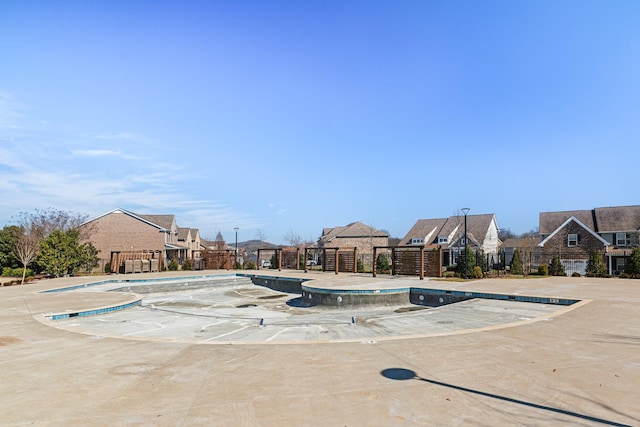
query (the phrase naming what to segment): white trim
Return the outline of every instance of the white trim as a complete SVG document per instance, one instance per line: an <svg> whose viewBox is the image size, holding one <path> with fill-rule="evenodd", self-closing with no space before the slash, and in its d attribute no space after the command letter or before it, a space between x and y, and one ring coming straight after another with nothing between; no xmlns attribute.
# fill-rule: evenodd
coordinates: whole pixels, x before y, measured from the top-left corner
<svg viewBox="0 0 640 427"><path fill-rule="evenodd" d="M113 210L98 216L83 223L81 226L89 223L111 214L116 213L120 213L125 214L133 218L143 222L153 227L165 232L171 231L166 229L139 216L129 211L119 208Z"/></svg>
<svg viewBox="0 0 640 427"><path fill-rule="evenodd" d="M574 216L571 216L561 225L542 241L537 245L540 247L544 247L545 243L558 233L562 229L567 226L569 222L573 221L583 228L599 240L607 247L611 244L604 239L580 221Z"/></svg>

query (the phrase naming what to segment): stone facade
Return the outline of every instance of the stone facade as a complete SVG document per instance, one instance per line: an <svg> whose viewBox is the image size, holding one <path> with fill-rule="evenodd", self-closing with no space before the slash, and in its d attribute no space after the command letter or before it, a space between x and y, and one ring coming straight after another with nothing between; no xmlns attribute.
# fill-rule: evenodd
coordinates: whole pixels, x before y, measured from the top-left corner
<svg viewBox="0 0 640 427"><path fill-rule="evenodd" d="M323 229L322 235L318 241L317 246L319 249L326 248L331 248L350 249L357 248L357 259L365 266L372 266L373 262L373 246L388 246L389 234L376 229L360 222L355 222L344 226Z"/></svg>
<svg viewBox="0 0 640 427"><path fill-rule="evenodd" d="M388 246L388 237L371 237L365 236L363 237L349 237L341 238L339 237L333 240L327 247L352 248L357 248L358 254L361 255L367 254L372 255L374 246Z"/></svg>
<svg viewBox="0 0 640 427"><path fill-rule="evenodd" d="M559 230L545 242L541 249L541 255L540 262L549 264L554 256L558 255L561 260L585 260L589 258L591 252L594 251L604 254L606 246L601 239L575 221L570 221L566 226ZM577 244L569 246L569 234L577 235Z"/></svg>

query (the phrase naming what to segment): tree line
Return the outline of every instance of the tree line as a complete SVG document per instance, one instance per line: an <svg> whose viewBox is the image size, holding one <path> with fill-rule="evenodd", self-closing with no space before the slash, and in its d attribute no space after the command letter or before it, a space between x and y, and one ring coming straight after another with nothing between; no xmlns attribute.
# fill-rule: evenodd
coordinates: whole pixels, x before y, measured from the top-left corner
<svg viewBox="0 0 640 427"><path fill-rule="evenodd" d="M30 213L22 212L16 217L16 225L6 225L0 231L0 266L3 276L21 276L21 284L29 276L36 274L44 274L56 277L75 274L79 272L89 272L98 265L98 251L88 240L91 233L91 227L83 227L82 233L78 227L88 220L88 216L72 212L49 208L45 210L36 210Z"/></svg>

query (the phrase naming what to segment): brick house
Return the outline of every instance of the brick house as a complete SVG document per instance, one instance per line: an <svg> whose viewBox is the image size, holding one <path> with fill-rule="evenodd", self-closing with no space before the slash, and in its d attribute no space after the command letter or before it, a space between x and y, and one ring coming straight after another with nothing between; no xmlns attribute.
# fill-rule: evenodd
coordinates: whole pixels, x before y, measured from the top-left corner
<svg viewBox="0 0 640 427"><path fill-rule="evenodd" d="M540 213L539 225L541 256L541 262L548 263L554 255L559 255L567 273L577 272L583 275L586 271L587 262L592 251L598 251L605 259L609 274L618 274L624 270L625 262L634 247L640 246L640 206L622 206L597 208L590 210L583 210Z"/></svg>
<svg viewBox="0 0 640 427"><path fill-rule="evenodd" d="M417 246L440 245L442 249L442 262L444 267L456 264L459 256L465 249L465 220L464 215L455 215L447 218L429 219L419 219L400 242L398 246ZM500 242L498 238L499 228L494 214L479 214L475 215L467 215L467 246L474 251L483 250L489 263L498 261L498 253Z"/></svg>
<svg viewBox="0 0 640 427"><path fill-rule="evenodd" d="M387 232L381 231L360 222L354 222L344 226L339 226L331 228L324 228L318 242L312 246L320 249L327 248L347 248L351 249L356 248L358 256L364 265L372 265L373 251L373 246L388 246L389 235Z"/></svg>
<svg viewBox="0 0 640 427"><path fill-rule="evenodd" d="M123 254L132 259L150 257L158 260L160 270L166 264L167 260L176 259L182 262L192 256L190 245L179 241L179 234L174 215L140 215L121 209L115 209L92 219L79 226L79 228L87 227L90 231L89 241L99 250L99 271L103 271L106 264L112 262L114 253ZM192 229L183 238L193 240ZM114 265L112 271L117 272Z"/></svg>

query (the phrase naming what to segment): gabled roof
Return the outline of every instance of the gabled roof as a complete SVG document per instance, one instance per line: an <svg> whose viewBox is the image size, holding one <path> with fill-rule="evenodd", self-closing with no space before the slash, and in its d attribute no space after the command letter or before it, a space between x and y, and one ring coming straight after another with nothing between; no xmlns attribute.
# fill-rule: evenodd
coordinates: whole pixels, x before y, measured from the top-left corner
<svg viewBox="0 0 640 427"><path fill-rule="evenodd" d="M341 226L330 228L323 228L323 234L320 239L326 243L338 238L352 238L369 237L367 238L376 237L389 237L388 233L376 229L360 222L354 222L345 226Z"/></svg>
<svg viewBox="0 0 640 427"><path fill-rule="evenodd" d="M148 216L140 215L134 213L120 208L117 208L113 210L105 213L87 221L81 225L89 223L104 217L111 214L124 214L143 222L147 224L160 230L165 230L170 228L163 227L162 225L154 222L148 217L153 217L153 215Z"/></svg>
<svg viewBox="0 0 640 427"><path fill-rule="evenodd" d="M447 222L448 218L439 218L435 219L419 219L399 243L399 245L407 245L411 238L427 238L430 240L425 242L425 244L432 244L434 239L437 241L437 237L444 234L441 231Z"/></svg>
<svg viewBox="0 0 640 427"><path fill-rule="evenodd" d="M603 243L604 246L609 246L609 243L586 225L575 217L573 215L569 218L550 234L543 240L537 246L543 247L545 243L552 238L561 230L566 227L569 223L573 221L575 222L593 236Z"/></svg>
<svg viewBox="0 0 640 427"><path fill-rule="evenodd" d="M539 233L543 235L547 235L558 229L568 218L573 217L577 219L588 228L595 231L596 227L594 221L593 210L575 210L573 211L547 212L541 212L539 215Z"/></svg>
<svg viewBox="0 0 640 427"><path fill-rule="evenodd" d="M628 232L636 231L640 230L640 206L620 206L618 207L606 207L596 208L592 210L582 210L551 212L544 212L540 213L539 226L539 233L543 235L547 235L558 229L568 218L574 217L591 230L597 233Z"/></svg>
<svg viewBox="0 0 640 427"><path fill-rule="evenodd" d="M623 232L636 231L640 230L640 206L621 206L619 207L611 207L595 208L594 210L597 223L597 227L596 231L600 233L615 232Z"/></svg>
<svg viewBox="0 0 640 427"><path fill-rule="evenodd" d="M191 233L191 229L189 228L177 227L178 237L178 241L185 241L189 237ZM191 236L192 238L194 237L192 236Z"/></svg>
<svg viewBox="0 0 640 427"><path fill-rule="evenodd" d="M411 229L400 242L399 245L407 245L411 238L426 238L425 244L438 244L438 236L449 236L455 232L449 244L458 239L464 235L464 215L455 215L448 218L428 219L419 219ZM470 239L482 245L492 221L495 221L495 214L479 214L477 215L467 215L467 234Z"/></svg>
<svg viewBox="0 0 640 427"><path fill-rule="evenodd" d="M175 215L158 215L138 214L139 217L159 226L164 229L171 230L175 220Z"/></svg>

